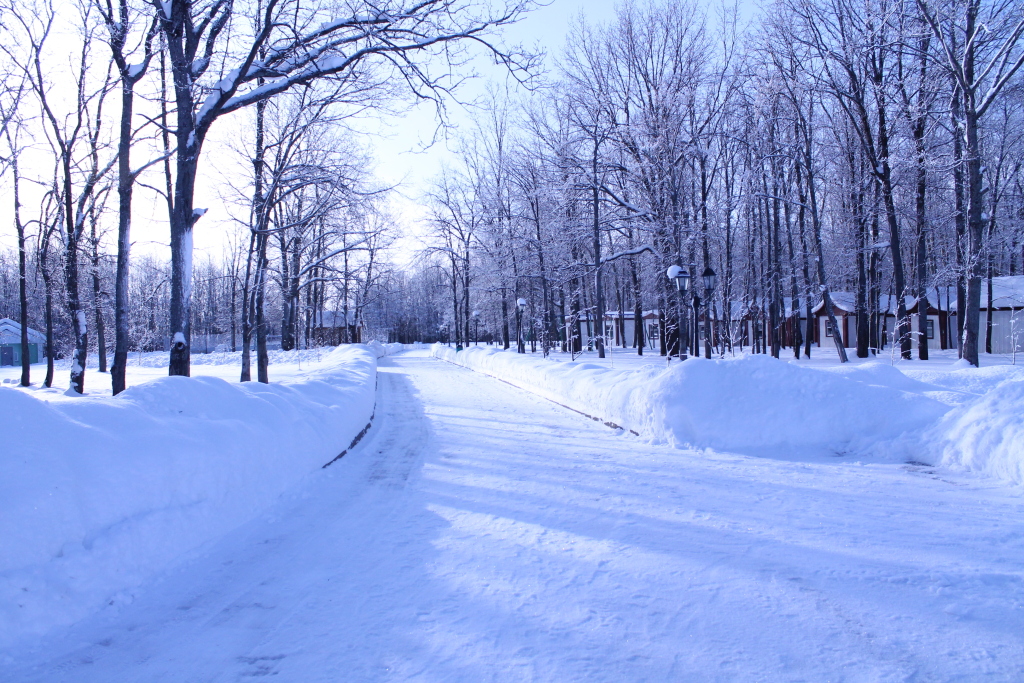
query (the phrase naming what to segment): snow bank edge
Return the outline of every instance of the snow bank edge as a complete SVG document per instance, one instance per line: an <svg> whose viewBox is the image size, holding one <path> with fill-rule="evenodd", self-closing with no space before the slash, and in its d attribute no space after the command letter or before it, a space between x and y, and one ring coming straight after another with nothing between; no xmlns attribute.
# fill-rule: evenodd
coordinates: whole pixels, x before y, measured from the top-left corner
<svg viewBox="0 0 1024 683"><path fill-rule="evenodd" d="M283 493L345 449L370 420L375 403L376 355L363 345L352 345L331 351L315 374L304 381L269 385L232 383L210 377L189 378L167 377L135 387L115 398L84 398L52 405L13 388L0 388L0 408L8 417L11 429L1 456L6 475L0 482L0 647L75 621L104 604L130 599L132 588L191 551L258 515Z"/></svg>

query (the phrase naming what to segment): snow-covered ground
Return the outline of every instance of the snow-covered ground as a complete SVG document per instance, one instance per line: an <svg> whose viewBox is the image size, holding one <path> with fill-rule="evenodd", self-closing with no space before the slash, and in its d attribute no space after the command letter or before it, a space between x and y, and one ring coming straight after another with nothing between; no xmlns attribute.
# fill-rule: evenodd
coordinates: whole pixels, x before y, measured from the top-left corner
<svg viewBox="0 0 1024 683"><path fill-rule="evenodd" d="M434 356L487 374L643 436L682 447L709 448L753 455L800 457L830 453L838 457L897 462L915 461L978 471L1017 484L1024 484L1024 366L1004 364L975 368L944 355L930 362L889 363L873 360L842 364L824 361L781 362L764 355L739 354L721 359L692 358L686 361L660 362L635 357L630 361L584 357L572 362L559 353L548 357L474 346L460 352L436 343L431 349Z"/></svg>
<svg viewBox="0 0 1024 683"><path fill-rule="evenodd" d="M572 357L567 353L552 351L547 359L552 362L581 362L594 363L609 367L628 368L649 365L664 366L679 362L677 358L667 359L655 350L645 349L643 356L637 356L636 349L609 346L606 350L606 359L599 359L596 351L585 351ZM847 349L849 364L856 365L871 363L881 363L898 367L902 369L925 368L935 371L951 370L958 360L956 350L931 349L929 361L919 361L914 350L912 360L903 360L897 351L893 355L891 347L880 354L864 359L857 358L855 349ZM836 350L832 346L823 347L813 346L811 359L802 356L799 360L794 359L791 349L782 349L780 360L803 366L827 368L839 365ZM1017 364L1024 367L1024 354L991 354L982 353L980 360L982 368ZM481 344L470 344L468 348L501 350L500 345ZM727 353L727 357L750 354L750 346ZM525 350L528 357L543 357L540 346L532 353L528 343ZM515 353L515 345L507 352Z"/></svg>
<svg viewBox="0 0 1024 683"><path fill-rule="evenodd" d="M0 484L0 646L10 645L80 619L104 604L130 600L131 590L188 553L254 517L286 491L340 453L367 424L374 409L376 355L364 347L348 347L326 353L304 379L291 367L292 382L271 384L229 382L209 374L192 379L165 376L135 385L119 396L66 397L55 390L0 388L0 413L5 419Z"/></svg>
<svg viewBox="0 0 1024 683"><path fill-rule="evenodd" d="M317 348L305 350L281 351L270 351L269 373L272 381L290 381L304 377L316 369L332 350L331 348ZM223 353L196 354L191 357L191 376L211 376L233 381L239 380L241 365L241 352L221 352ZM129 387L148 381L167 376L168 352L130 353L127 369L127 383ZM32 390L40 398L51 400L62 395L69 388L70 370L70 360L56 361L53 388L47 389L41 386L47 372L45 363L31 365ZM111 379L109 373L99 373L97 354L92 354L87 358L86 387L86 396L111 396ZM0 367L0 386L20 383L20 367ZM253 352L251 371L254 379L256 375L255 355ZM108 364L113 360L109 356Z"/></svg>
<svg viewBox="0 0 1024 683"><path fill-rule="evenodd" d="M611 428L493 378L412 351L379 360L376 419L366 438L333 466L296 481L266 512L195 550L78 622L0 650L3 681L227 681L267 676L283 681L797 681L1018 681L1024 667L1024 495L994 478L911 463L883 454L852 456L807 442L795 453L783 443L751 454L724 447L690 450ZM933 382L866 366L823 372L806 396L777 394L774 401L809 401L839 385L885 401L906 401L941 423L978 406L983 393L1000 412L1020 401L1014 379L949 368ZM699 383L712 362L671 373ZM768 372L755 361L734 361L736 367Z"/></svg>

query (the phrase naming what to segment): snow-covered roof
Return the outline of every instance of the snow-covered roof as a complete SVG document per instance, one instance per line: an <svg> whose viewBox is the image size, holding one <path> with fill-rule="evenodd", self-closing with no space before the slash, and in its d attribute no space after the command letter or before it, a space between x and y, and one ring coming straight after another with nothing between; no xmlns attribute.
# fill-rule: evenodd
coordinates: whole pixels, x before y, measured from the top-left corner
<svg viewBox="0 0 1024 683"><path fill-rule="evenodd" d="M764 313L767 314L767 304L763 303L759 304L754 302L747 304L741 301L732 301L731 316L733 320L739 320L757 308L764 308ZM782 316L787 319L794 316L793 305L793 297L784 296L782 301L783 307ZM801 318L806 318L806 299L801 297L798 312Z"/></svg>
<svg viewBox="0 0 1024 683"><path fill-rule="evenodd" d="M20 344L21 340L21 324L9 318L2 318L0 321L0 344ZM29 343L45 344L46 339L45 335L29 327L28 332Z"/></svg>
<svg viewBox="0 0 1024 683"><path fill-rule="evenodd" d="M993 278L993 294L992 301L995 308L1024 308L1024 276L1002 276ZM987 283L983 280L981 303L983 308L988 308L988 292Z"/></svg>
<svg viewBox="0 0 1024 683"><path fill-rule="evenodd" d="M993 301L995 309L1024 309L1024 276L999 276L993 278ZM929 288L928 297L930 306L940 310L955 313L957 309L958 298L955 286L940 286L936 288ZM882 296L880 303L881 309L892 313L895 309L895 297L889 296ZM988 291L987 282L985 279L982 280L980 310L988 310ZM917 301L915 297L906 297L908 309L913 308Z"/></svg>
<svg viewBox="0 0 1024 683"><path fill-rule="evenodd" d="M856 312L856 293L838 291L840 292L830 292L831 299L838 313L852 314ZM897 300L895 296L889 295L879 295L878 310L892 314L897 308ZM918 301L916 297L906 295L904 302L908 310L914 309ZM816 314L820 313L824 303L820 298L812 310ZM936 301L929 297L929 306L933 308L939 308Z"/></svg>

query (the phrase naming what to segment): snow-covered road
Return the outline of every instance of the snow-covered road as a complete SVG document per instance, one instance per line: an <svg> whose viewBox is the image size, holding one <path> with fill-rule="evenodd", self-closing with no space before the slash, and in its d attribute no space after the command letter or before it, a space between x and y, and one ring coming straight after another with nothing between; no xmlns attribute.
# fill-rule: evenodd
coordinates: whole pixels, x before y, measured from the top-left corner
<svg viewBox="0 0 1024 683"><path fill-rule="evenodd" d="M808 461L682 451L645 443L493 379L423 356L406 354L380 362L377 417L367 437L351 453L282 499L268 515L237 530L99 615L0 662L3 681L233 681L273 675L280 681L675 681L732 680L885 681L1019 680L1024 666L1024 505L1020 492L982 479L950 476L925 467L860 464L833 457Z"/></svg>

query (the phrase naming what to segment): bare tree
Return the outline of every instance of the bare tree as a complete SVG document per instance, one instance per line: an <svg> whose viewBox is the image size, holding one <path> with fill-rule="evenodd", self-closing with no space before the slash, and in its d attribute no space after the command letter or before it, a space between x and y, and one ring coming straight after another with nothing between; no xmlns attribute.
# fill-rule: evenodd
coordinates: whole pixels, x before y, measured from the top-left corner
<svg viewBox="0 0 1024 683"><path fill-rule="evenodd" d="M9 9L9 13L19 30L18 41L2 48L24 77L28 88L33 94L41 116L45 133L59 164L59 188L63 213L61 226L65 244L64 263L64 280L68 309L75 340L71 372L71 391L83 394L88 343L88 323L79 288L79 251L86 219L96 199L96 192L113 163L99 158L103 132L103 104L110 87L109 71L99 79L90 71L94 25L91 18L91 5L79 6L78 28L81 32L81 41L70 75L74 98L61 98L54 95L55 81L65 75L49 73L47 62L58 14L52 0L43 0L37 4ZM63 112L57 106L60 101L70 102L69 111Z"/></svg>
<svg viewBox="0 0 1024 683"><path fill-rule="evenodd" d="M982 251L987 218L984 208L985 182L980 128L984 117L1024 62L1024 48L1021 44L1024 33L1024 7L1015 0L988 2L981 0L952 0L939 4L917 0L918 6L939 47L941 63L954 80L960 102L958 132L963 140L965 158L967 207L966 216L967 240L966 267L968 271L962 347L963 357L974 366L979 366L979 316L983 270Z"/></svg>
<svg viewBox="0 0 1024 683"><path fill-rule="evenodd" d="M118 175L118 218L117 261L115 283L115 349L111 373L112 391L115 396L126 388L126 369L130 341L129 334L129 283L130 265L132 198L135 181L142 169L132 170L131 165L131 150L134 139L133 119L136 87L145 75L153 56L153 41L156 34L156 22L150 22L147 31L145 17L139 9L131 6L128 0L117 0L116 8L111 0L93 0L108 33L108 43L121 86L121 105L117 155ZM136 64L128 62L133 57L140 59Z"/></svg>
<svg viewBox="0 0 1024 683"><path fill-rule="evenodd" d="M532 0L515 0L495 7L444 0L436 2L363 2L320 5L299 1L268 0L251 7L246 17L230 0L183 0L170 3L151 0L170 56L176 107L175 147L176 173L171 222L172 275L170 320L173 337L169 371L173 375L189 375L191 230L202 213L192 206L201 148L215 119L316 80L330 78L346 88L349 100L358 106L395 93L401 84L417 96L440 100L458 81L450 69L461 63L460 46L470 43L483 45L495 58L516 72L529 66L529 59L500 49L488 40L492 29L516 21L532 4ZM433 75L426 60L432 54L446 58L447 73ZM203 80L212 65L222 65L217 76Z"/></svg>

